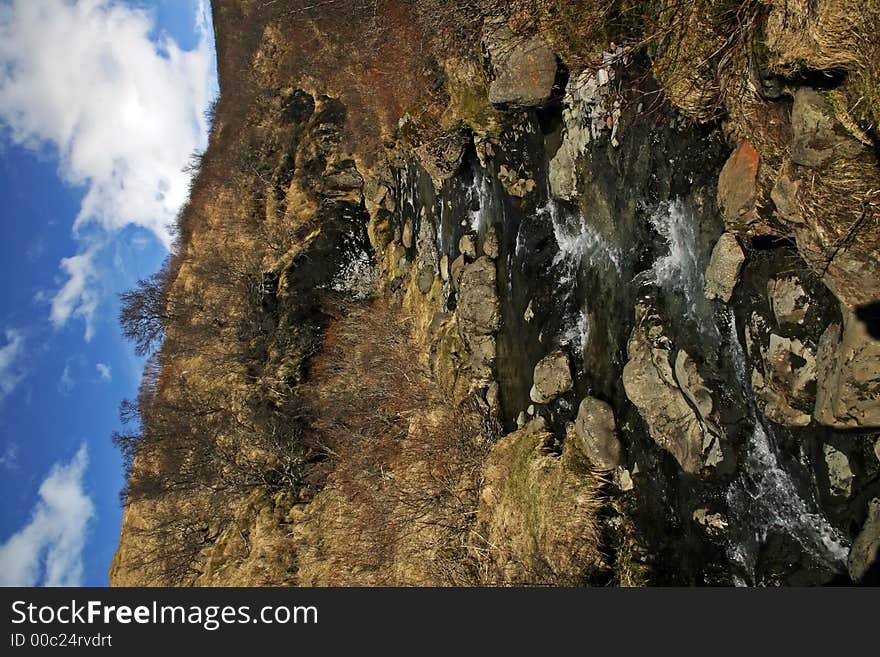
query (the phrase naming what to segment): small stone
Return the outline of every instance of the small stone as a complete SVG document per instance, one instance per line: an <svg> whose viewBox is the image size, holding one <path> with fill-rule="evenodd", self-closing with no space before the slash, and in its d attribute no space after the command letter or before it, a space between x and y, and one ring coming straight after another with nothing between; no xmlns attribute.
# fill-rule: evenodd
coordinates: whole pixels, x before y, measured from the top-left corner
<svg viewBox="0 0 880 657"><path fill-rule="evenodd" d="M412 247L413 243L413 227L412 222L408 220L404 225L402 235L402 242L404 246L408 249Z"/></svg>
<svg viewBox="0 0 880 657"><path fill-rule="evenodd" d="M529 416L534 416L536 410L534 405L532 404L531 404L527 407L526 411Z"/></svg>
<svg viewBox="0 0 880 657"><path fill-rule="evenodd" d="M434 273L430 268L424 267L419 270L417 283L419 289L422 294L426 294L432 289L434 278Z"/></svg>
<svg viewBox="0 0 880 657"><path fill-rule="evenodd" d="M525 412L521 411L517 416L516 421L516 425L518 429L522 428L526 425L527 421L527 417Z"/></svg>
<svg viewBox="0 0 880 657"><path fill-rule="evenodd" d="M496 411L499 407L499 385L497 381L492 381L487 388L485 395L486 402L491 410Z"/></svg>
<svg viewBox="0 0 880 657"><path fill-rule="evenodd" d="M524 313L523 318L526 322L530 322L534 317L533 302L530 300Z"/></svg>
<svg viewBox="0 0 880 657"><path fill-rule="evenodd" d="M492 226L487 230L483 240L482 250L485 255L492 259L496 259L499 255L500 247L498 233L496 227Z"/></svg>
<svg viewBox="0 0 880 657"><path fill-rule="evenodd" d="M804 223L797 197L801 181L794 175L790 162L785 162L771 191L771 199L776 207L777 215L785 222L800 224Z"/></svg>
<svg viewBox="0 0 880 657"><path fill-rule="evenodd" d="M464 255L460 255L450 264L450 279L454 288L458 288L460 285L461 277L465 267Z"/></svg>
<svg viewBox="0 0 880 657"><path fill-rule="evenodd" d="M496 332L501 326L500 304L496 288L496 276L495 263L484 256L472 263L464 266L459 283L459 295L457 311L462 330L467 334L487 335ZM453 265L453 277L455 277L455 269Z"/></svg>
<svg viewBox="0 0 880 657"><path fill-rule="evenodd" d="M852 484L854 475L850 467L848 458L845 454L829 444L824 444L823 449L824 456L828 472L829 481L831 488L831 492L836 495L848 498L852 492Z"/></svg>
<svg viewBox="0 0 880 657"><path fill-rule="evenodd" d="M474 238L472 235L463 235L459 241L459 252L467 258L471 260L476 259L476 248Z"/></svg>
<svg viewBox="0 0 880 657"><path fill-rule="evenodd" d="M710 533L716 533L724 531L728 525L721 514L717 513L711 513L705 508L695 509L692 516L694 521Z"/></svg>
<svg viewBox="0 0 880 657"><path fill-rule="evenodd" d="M740 270L745 259L745 256L735 236L731 233L723 233L714 246L706 273L706 282L704 292L707 299L719 299L725 303L729 302L739 277Z"/></svg>
<svg viewBox="0 0 880 657"><path fill-rule="evenodd" d="M620 490L625 492L634 489L634 483L631 474L626 468L620 466L615 470L614 477L614 482Z"/></svg>
<svg viewBox="0 0 880 657"><path fill-rule="evenodd" d="M443 255L440 261L439 266L441 280L445 282L449 280L450 276L450 266L449 259L448 255Z"/></svg>
<svg viewBox="0 0 880 657"><path fill-rule="evenodd" d="M546 404L561 394L568 391L573 387L573 383L568 356L563 351L555 351L539 361L534 369L533 385L529 396L535 403Z"/></svg>

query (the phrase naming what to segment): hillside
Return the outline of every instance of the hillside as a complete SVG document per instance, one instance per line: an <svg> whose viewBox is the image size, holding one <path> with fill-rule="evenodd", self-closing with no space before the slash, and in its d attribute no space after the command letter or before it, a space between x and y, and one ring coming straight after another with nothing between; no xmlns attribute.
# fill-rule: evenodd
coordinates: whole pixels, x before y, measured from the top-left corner
<svg viewBox="0 0 880 657"><path fill-rule="evenodd" d="M328 0L212 0L221 92L172 258L123 299L122 328L149 359L138 398L122 406L127 429L113 437L129 463L122 534L109 576L116 586L840 584L877 582L880 538L880 180L877 121L880 116L880 4L875 0L696 0L690 3L568 0Z"/></svg>

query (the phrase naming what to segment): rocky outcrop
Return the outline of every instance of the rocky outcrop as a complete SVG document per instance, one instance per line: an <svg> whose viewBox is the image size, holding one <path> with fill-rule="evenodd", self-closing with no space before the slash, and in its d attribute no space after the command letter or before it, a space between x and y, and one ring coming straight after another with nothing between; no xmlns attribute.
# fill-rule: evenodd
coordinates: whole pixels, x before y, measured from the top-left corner
<svg viewBox="0 0 880 657"><path fill-rule="evenodd" d="M874 283L880 274L880 235L869 227L878 219L877 191L880 181L875 158L868 147L858 139L841 122L841 115L827 93L808 87L801 87L796 91L791 113L791 157L781 165L771 192L778 217L795 236L801 257L819 274L838 299L851 309L880 299L880 287Z"/></svg>
<svg viewBox="0 0 880 657"><path fill-rule="evenodd" d="M459 298L457 311L463 332L468 335L490 335L499 329L501 320L496 282L496 270L494 262L484 255L472 263L463 267L459 285ZM456 263L453 263L453 280L455 277Z"/></svg>
<svg viewBox="0 0 880 657"><path fill-rule="evenodd" d="M803 324L810 307L809 297L798 278L793 276L768 280L768 297L777 323L781 326L788 324Z"/></svg>
<svg viewBox="0 0 880 657"><path fill-rule="evenodd" d="M843 309L843 326L836 323L829 326L820 339L816 360L817 378L817 390L814 417L820 424L840 428L880 427L880 342L869 335L865 325L855 315Z"/></svg>
<svg viewBox="0 0 880 657"><path fill-rule="evenodd" d="M809 87L801 87L795 92L791 116L792 131L791 158L795 164L807 167L821 167L839 158L856 158L862 153L863 145L852 137L834 117L830 105L822 93Z"/></svg>
<svg viewBox="0 0 880 657"><path fill-rule="evenodd" d="M880 563L880 498L873 498L868 505L868 517L857 537L853 542L849 555L848 566L850 577L857 582L863 579L871 569L876 569Z"/></svg>
<svg viewBox="0 0 880 657"><path fill-rule="evenodd" d="M571 389L573 385L570 363L567 355L562 351L556 351L541 359L534 368L533 383L530 393L530 397L535 403L544 404L548 403L563 393Z"/></svg>
<svg viewBox="0 0 880 657"><path fill-rule="evenodd" d="M569 80L564 98L563 120L565 128L561 144L550 164L548 178L552 194L557 197L571 200L576 193L578 181L575 164L585 153L589 144L607 134L613 146L619 146L617 137L622 113L619 101L610 100L611 83L617 76L616 68L625 58L627 51L621 47L602 53L602 66L596 70L588 69Z"/></svg>
<svg viewBox="0 0 880 657"><path fill-rule="evenodd" d="M815 400L811 389L815 387L816 375L816 359L812 350L797 339L789 339L771 332L767 348L761 347L759 354L763 372L755 367L752 374L752 384L767 417L776 422L789 426L806 426L812 421L810 410ZM753 328L757 322L757 318L753 317Z"/></svg>
<svg viewBox="0 0 880 657"><path fill-rule="evenodd" d="M587 457L596 469L605 471L612 470L623 463L623 450L616 433L616 426L613 409L608 403L591 397L585 397L580 404L574 424L574 433Z"/></svg>
<svg viewBox="0 0 880 657"><path fill-rule="evenodd" d="M735 236L730 233L725 233L720 236L713 249L709 264L706 271L706 281L704 292L708 299L718 299L726 303L730 301L734 289L738 281L740 269L745 260L745 256Z"/></svg>
<svg viewBox="0 0 880 657"><path fill-rule="evenodd" d="M704 431L696 411L680 388L672 367L673 345L665 335L662 327L643 305L636 307L636 324L627 346L628 361L623 369L623 382L627 396L635 405L648 426L651 437L658 445L672 454L684 471L693 474L699 473L703 466ZM700 386L700 396L706 405L711 404L711 398L706 400L704 386Z"/></svg>
<svg viewBox="0 0 880 657"><path fill-rule="evenodd" d="M518 110L542 106L551 98L557 69L556 57L544 39L538 36L524 37L516 35L504 24L496 24L490 27L485 40L494 71L494 78L489 86L488 99L493 105Z"/></svg>

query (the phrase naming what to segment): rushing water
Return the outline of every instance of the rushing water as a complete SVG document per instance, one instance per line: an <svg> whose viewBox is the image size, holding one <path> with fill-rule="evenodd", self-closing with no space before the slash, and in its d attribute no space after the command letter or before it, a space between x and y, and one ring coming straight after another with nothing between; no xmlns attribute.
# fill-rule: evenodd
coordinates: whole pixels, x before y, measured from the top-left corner
<svg viewBox="0 0 880 657"><path fill-rule="evenodd" d="M729 544L729 557L741 566L749 577L753 579L757 552L772 531L778 531L789 536L814 557L834 570L844 568L849 551L846 539L832 527L819 510L815 499L804 499L792 478L780 464L772 425L766 423L757 410L749 381L747 360L738 337L732 309L728 315L730 354L734 371L748 401L749 419L753 426L740 476L728 489L726 496L731 516L730 526L739 530L740 540ZM753 580L742 583L754 584Z"/></svg>
<svg viewBox="0 0 880 657"><path fill-rule="evenodd" d="M648 215L650 223L666 244L668 252L655 260L651 269L651 282L668 292L680 294L685 300L687 317L695 321L700 315L700 306L704 305L703 289L705 284L704 269L701 265L697 243L697 226L694 218L680 198L675 200L661 203Z"/></svg>

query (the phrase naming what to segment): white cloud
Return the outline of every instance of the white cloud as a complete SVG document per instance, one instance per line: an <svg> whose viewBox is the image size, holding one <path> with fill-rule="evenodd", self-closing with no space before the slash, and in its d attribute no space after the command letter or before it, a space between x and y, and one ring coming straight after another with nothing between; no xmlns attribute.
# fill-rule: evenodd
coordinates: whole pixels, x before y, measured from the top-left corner
<svg viewBox="0 0 880 657"><path fill-rule="evenodd" d="M13 391L24 376L19 362L24 350L24 337L19 331L8 328L5 332L6 344L0 348L0 402Z"/></svg>
<svg viewBox="0 0 880 657"><path fill-rule="evenodd" d="M82 445L73 459L67 464L56 463L39 488L39 499L27 524L0 546L0 586L78 586L82 583L83 569L82 556L88 525L94 514L94 505L83 489L83 476L88 464L86 446Z"/></svg>
<svg viewBox="0 0 880 657"><path fill-rule="evenodd" d="M2 455L0 455L0 467L7 470L14 470L18 469L18 459L19 447L17 443L10 442L4 447Z"/></svg>
<svg viewBox="0 0 880 657"><path fill-rule="evenodd" d="M112 380L112 375L110 366L104 363L97 363L96 368L100 376L101 380L108 382Z"/></svg>
<svg viewBox="0 0 880 657"><path fill-rule="evenodd" d="M154 15L111 0L80 0L72 3L55 0L14 0L0 4L0 118L13 142L34 148L54 147L59 157L59 176L68 184L84 187L86 193L74 222L74 234L81 236L90 224L110 233L132 224L150 229L167 247L171 240L168 228L186 198L190 174L182 171L192 152L205 148L207 127L204 113L214 93L213 57L202 5L195 19L202 38L196 50L183 51L166 35L153 42ZM93 290L94 252L88 251L62 261L61 266L70 278L53 301L51 319L59 327L72 316L84 318L88 324L96 311L97 297Z"/></svg>
<svg viewBox="0 0 880 657"><path fill-rule="evenodd" d="M71 316L82 318L85 323L85 340L90 341L94 334L95 313L98 305L99 297L96 287L99 279L94 262L96 252L94 248L78 255L62 259L60 264L61 268L68 276L68 280L51 300L50 321L58 328L64 325Z"/></svg>
<svg viewBox="0 0 880 657"><path fill-rule="evenodd" d="M58 388L59 392L66 394L72 391L75 386L75 381L73 377L70 363L67 363L64 368L58 383Z"/></svg>

